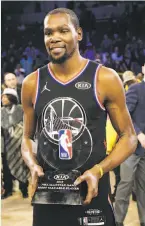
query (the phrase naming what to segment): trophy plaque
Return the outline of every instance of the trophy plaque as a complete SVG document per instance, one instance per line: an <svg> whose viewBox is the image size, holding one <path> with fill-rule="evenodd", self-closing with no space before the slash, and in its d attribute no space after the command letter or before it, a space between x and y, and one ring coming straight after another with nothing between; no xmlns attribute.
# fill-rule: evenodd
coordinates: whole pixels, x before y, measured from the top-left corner
<svg viewBox="0 0 145 226"><path fill-rule="evenodd" d="M74 181L81 175L79 168L85 164L89 158L91 154L92 150L92 138L90 133L86 125L86 119L85 114L80 105L70 98L58 98L58 99L48 104L45 108L43 114L43 128L40 135L38 142L39 146L38 147L40 154L45 163L48 165L50 170L44 172L45 174L44 176L38 178L38 185L34 195L32 199L32 204L51 204L74 205L82 205L82 201L81 184L77 186L74 185ZM64 105L64 103L72 109L75 105L76 112L74 117L71 110L71 114L67 112L68 116L67 117L61 116L62 108L60 112L60 105Z"/></svg>

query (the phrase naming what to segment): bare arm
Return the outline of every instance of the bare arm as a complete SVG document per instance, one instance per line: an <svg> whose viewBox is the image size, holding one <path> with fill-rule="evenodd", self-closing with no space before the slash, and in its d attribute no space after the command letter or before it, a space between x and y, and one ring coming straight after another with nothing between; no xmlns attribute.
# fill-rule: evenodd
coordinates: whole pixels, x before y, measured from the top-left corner
<svg viewBox="0 0 145 226"><path fill-rule="evenodd" d="M42 176L44 175L43 170L38 164L32 149L32 140L34 136L36 128L37 119L34 111L33 104L34 103L33 99L35 99L36 75L37 76L35 73L31 73L23 82L22 89L22 97L21 95L23 109L24 111L24 129L22 143L22 147L21 149L23 158L25 162L29 168L31 172L32 180L32 184L31 195L33 196L34 193L37 185L38 177L38 176Z"/></svg>
<svg viewBox="0 0 145 226"><path fill-rule="evenodd" d="M93 198L97 196L98 192L98 183L101 176L100 169L102 169L104 173L108 172L112 169L119 165L128 157L135 151L137 144L137 140L130 116L125 103L125 99L124 90L119 77L116 72L110 69L104 67L100 69L100 73L98 83L97 90L99 94L99 98L101 102L105 104L107 110L112 124L119 136L119 140L115 147L111 153L111 154L98 164L93 167L89 169L81 176L75 181L75 186L86 180L88 187L88 192L84 204L89 204Z"/></svg>
<svg viewBox="0 0 145 226"><path fill-rule="evenodd" d="M120 79L116 72L114 70L106 68L103 68L103 73L108 75L104 77L102 84L103 87L105 87L104 90L105 95L104 99L106 108L113 126L119 136L119 140L110 155L101 162L99 164L102 168L104 172L104 173L109 171L119 165L135 151L137 144L137 140L129 112L128 112L126 104L124 90ZM110 86L106 85L110 83Z"/></svg>
<svg viewBox="0 0 145 226"><path fill-rule="evenodd" d="M36 125L36 117L34 112L32 100L33 96L34 89L33 84L35 84L35 80L33 79L31 82L31 77L32 77L31 75L25 79L22 86L22 94L21 96L23 109L24 111L24 127L22 145L22 155L24 159L25 162L30 169L36 164L37 164L37 162L33 154L31 141L33 138L35 133Z"/></svg>

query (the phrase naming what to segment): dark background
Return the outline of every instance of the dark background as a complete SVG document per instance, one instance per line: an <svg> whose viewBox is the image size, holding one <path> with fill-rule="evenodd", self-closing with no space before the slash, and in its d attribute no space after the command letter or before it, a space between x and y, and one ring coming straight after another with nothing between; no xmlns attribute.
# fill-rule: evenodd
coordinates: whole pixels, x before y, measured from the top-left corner
<svg viewBox="0 0 145 226"><path fill-rule="evenodd" d="M99 61L105 65L115 69L119 73L123 73L126 69L131 70L137 75L141 70L141 66L145 61L145 2L130 2L108 1L104 2L100 1L78 2L73 1L59 2L55 1L49 2L41 1L27 1L23 2L13 1L14 2L3 1L1 4L1 17L2 21L1 26L2 35L1 44L1 49L2 65L1 63L2 80L3 82L3 75L7 72L14 72L19 63L25 71L25 76L39 67L45 64L49 61L44 45L43 36L43 20L48 11L58 7L66 7L75 11L79 18L81 26L84 32L84 38L80 45L80 49L81 53L84 57ZM117 47L117 58L114 59L113 55L115 47ZM123 64L126 58L128 63Z"/></svg>

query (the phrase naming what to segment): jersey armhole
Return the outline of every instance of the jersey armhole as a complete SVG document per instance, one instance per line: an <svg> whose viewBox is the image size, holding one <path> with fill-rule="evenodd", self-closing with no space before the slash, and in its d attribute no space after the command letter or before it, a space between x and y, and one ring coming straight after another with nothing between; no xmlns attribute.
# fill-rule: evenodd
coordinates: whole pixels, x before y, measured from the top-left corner
<svg viewBox="0 0 145 226"><path fill-rule="evenodd" d="M97 103L103 111L107 111L106 110L104 106L99 99L98 92L97 93L98 88L97 90L98 78L98 76L100 69L102 66L102 64L99 64L95 72L94 81L94 90L95 98Z"/></svg>
<svg viewBox="0 0 145 226"><path fill-rule="evenodd" d="M37 80L36 84L37 88L36 86L35 98L34 105L33 105L35 110L36 106L36 105L39 95L39 79L40 73L38 68L36 72L37 72Z"/></svg>

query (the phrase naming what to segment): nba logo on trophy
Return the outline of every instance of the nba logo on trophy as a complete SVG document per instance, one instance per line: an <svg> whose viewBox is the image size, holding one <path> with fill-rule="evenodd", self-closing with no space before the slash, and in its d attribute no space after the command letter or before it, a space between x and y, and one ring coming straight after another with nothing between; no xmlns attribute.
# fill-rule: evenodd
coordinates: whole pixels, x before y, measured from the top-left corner
<svg viewBox="0 0 145 226"><path fill-rule="evenodd" d="M72 159L72 134L71 130L67 129L63 129L58 131L59 135L59 158L63 160L68 160Z"/></svg>

